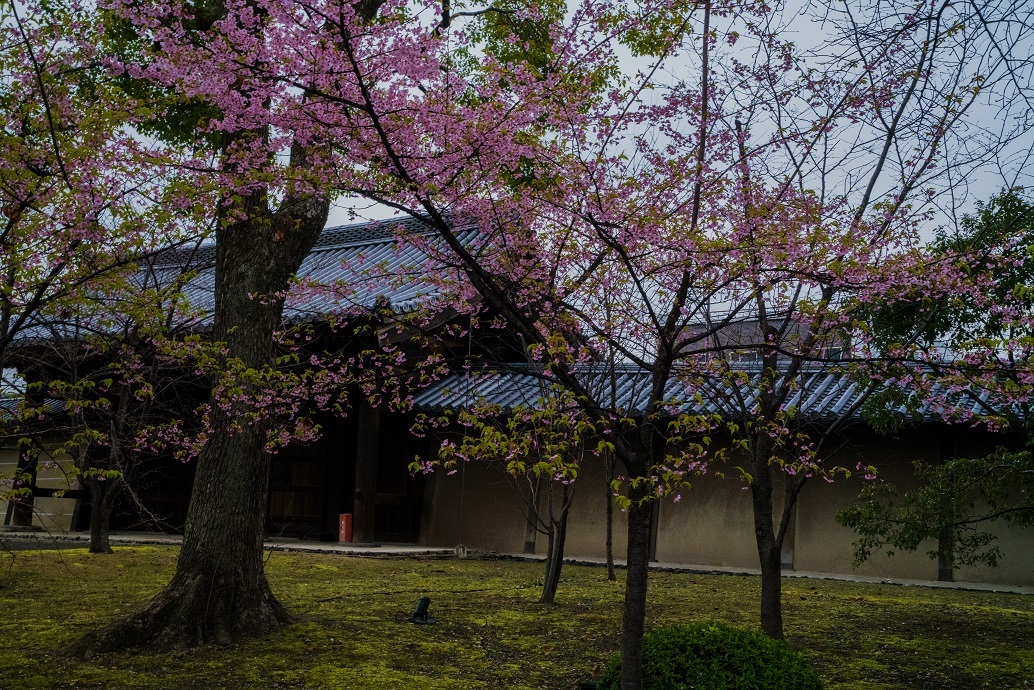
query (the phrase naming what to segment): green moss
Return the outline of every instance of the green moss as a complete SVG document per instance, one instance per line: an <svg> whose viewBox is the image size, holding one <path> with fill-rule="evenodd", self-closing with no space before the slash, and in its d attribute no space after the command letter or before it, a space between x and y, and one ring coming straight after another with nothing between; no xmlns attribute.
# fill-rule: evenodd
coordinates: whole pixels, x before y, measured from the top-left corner
<svg viewBox="0 0 1034 690"><path fill-rule="evenodd" d="M4 651L0 656L0 684L4 689L115 688L194 690L205 687L260 688L426 688L430 690L481 688L569 689L578 681L597 678L606 659L618 649L623 587L607 581L601 568L566 567L556 605L537 605L542 564L496 561L354 559L333 555L272 553L266 566L271 584L298 621L277 634L225 648L207 646L179 656L132 650L87 661L68 657L63 650L78 637L142 606L173 574L175 547L126 547L110 555L88 555L84 550L22 553L0 560L0 628ZM1034 596L788 579L785 585L787 639L819 673L829 689L868 690L913 687L936 689L1025 688L1034 674ZM757 578L660 573L651 576L648 624L653 627L713 617L740 627L755 627L759 585ZM395 613L408 614L423 594L432 598L431 611L440 624L426 627L395 623Z"/></svg>

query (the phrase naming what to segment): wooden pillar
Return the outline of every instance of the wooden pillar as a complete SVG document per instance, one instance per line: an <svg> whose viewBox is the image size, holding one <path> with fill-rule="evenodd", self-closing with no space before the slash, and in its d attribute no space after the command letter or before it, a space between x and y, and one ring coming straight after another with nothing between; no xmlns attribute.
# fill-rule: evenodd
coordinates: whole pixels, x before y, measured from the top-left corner
<svg viewBox="0 0 1034 690"><path fill-rule="evenodd" d="M380 438L380 412L364 403L358 408L358 427L356 457L356 469L353 517L353 541L357 543L371 543L375 541L374 535Z"/></svg>

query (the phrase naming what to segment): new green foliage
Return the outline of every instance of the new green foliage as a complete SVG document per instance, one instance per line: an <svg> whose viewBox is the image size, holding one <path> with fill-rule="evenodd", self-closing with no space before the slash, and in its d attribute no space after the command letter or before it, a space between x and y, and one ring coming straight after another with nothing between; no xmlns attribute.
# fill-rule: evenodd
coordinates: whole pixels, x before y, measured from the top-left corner
<svg viewBox="0 0 1034 690"><path fill-rule="evenodd" d="M643 690L811 690L823 687L818 676L799 653L794 651L784 642L771 639L759 631L736 628L717 621L702 621L679 626L655 628L644 636ZM620 659L615 655L608 664L598 685L598 690L617 690L620 678Z"/></svg>
<svg viewBox="0 0 1034 690"><path fill-rule="evenodd" d="M936 260L961 265L969 279L983 287L965 297L930 299L920 289L898 302L874 308L870 324L876 342L891 347L918 333L927 352L929 373L909 369L909 375L925 376L954 391L944 400L949 422L989 422L993 428L1012 434L1013 448L989 448L987 454L957 458L952 451L938 462L915 462L919 487L902 494L893 484L882 482L865 487L856 503L838 512L837 521L859 533L854 557L858 565L880 552L916 551L928 544L930 557L940 560L941 579L953 580L952 571L961 565L997 566L1001 555L995 544L997 536L985 529L992 521L1024 526L1034 521L1034 417L1024 394L1029 387L1029 362L1034 325L1034 205L1021 189L1008 189L977 205L977 213L963 217L954 233L942 231L929 248ZM914 421L923 397L918 393L890 387L873 397L865 409L866 417L876 429L890 432ZM952 406L973 405L973 417L960 416Z"/></svg>

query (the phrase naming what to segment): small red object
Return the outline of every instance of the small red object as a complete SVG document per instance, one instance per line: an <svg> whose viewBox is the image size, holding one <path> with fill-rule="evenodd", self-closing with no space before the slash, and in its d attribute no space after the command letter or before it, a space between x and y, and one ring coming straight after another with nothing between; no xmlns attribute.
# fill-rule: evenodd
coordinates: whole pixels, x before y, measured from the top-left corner
<svg viewBox="0 0 1034 690"><path fill-rule="evenodd" d="M353 515L350 513L344 513L339 515L339 543L352 543L353 525Z"/></svg>

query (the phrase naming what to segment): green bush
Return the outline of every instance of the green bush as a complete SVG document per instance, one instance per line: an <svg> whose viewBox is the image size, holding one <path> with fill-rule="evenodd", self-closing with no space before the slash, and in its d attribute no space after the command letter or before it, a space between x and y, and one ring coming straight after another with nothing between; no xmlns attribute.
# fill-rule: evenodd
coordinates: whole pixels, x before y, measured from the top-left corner
<svg viewBox="0 0 1034 690"><path fill-rule="evenodd" d="M734 628L720 622L706 621L671 627L653 629L645 634L643 653L643 690L818 690L822 685L817 675L807 664L801 655L794 651L784 642L770 639L759 631ZM620 654L610 660L597 686L598 690L618 690L620 686Z"/></svg>

